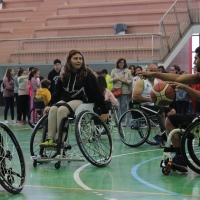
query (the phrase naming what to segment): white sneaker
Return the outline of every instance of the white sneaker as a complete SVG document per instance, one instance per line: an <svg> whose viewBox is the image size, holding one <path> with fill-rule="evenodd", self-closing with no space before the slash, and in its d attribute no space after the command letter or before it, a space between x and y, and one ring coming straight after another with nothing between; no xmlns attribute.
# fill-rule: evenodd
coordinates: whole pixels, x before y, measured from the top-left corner
<svg viewBox="0 0 200 200"><path fill-rule="evenodd" d="M12 124L16 124L16 121L14 120L12 120Z"/></svg>
<svg viewBox="0 0 200 200"><path fill-rule="evenodd" d="M9 123L7 120L4 120L5 125L6 124L10 124Z"/></svg>

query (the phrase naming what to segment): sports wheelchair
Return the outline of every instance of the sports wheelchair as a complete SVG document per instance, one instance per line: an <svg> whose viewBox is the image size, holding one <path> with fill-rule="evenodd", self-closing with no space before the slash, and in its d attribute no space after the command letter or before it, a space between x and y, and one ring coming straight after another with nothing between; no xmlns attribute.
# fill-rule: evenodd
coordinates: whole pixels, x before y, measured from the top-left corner
<svg viewBox="0 0 200 200"><path fill-rule="evenodd" d="M28 115L28 122L31 128L34 128L37 123L43 116L43 110L45 107L43 98L37 98L39 99L34 98L34 100L33 100L35 105L30 111Z"/></svg>
<svg viewBox="0 0 200 200"><path fill-rule="evenodd" d="M118 127L118 129L121 141L128 146L133 147L137 147L145 143L145 142L151 145L158 145L158 143L152 138L156 135L161 131L158 123L157 116L156 117L157 112L147 108L143 106L138 103L130 103L129 105L130 109L123 113L119 120ZM147 115L145 111L146 110L150 111L153 113Z"/></svg>
<svg viewBox="0 0 200 200"><path fill-rule="evenodd" d="M25 164L23 153L19 144L14 134L4 123L0 122L0 183L4 189L13 194L17 194L20 193L24 186L26 173Z"/></svg>
<svg viewBox="0 0 200 200"><path fill-rule="evenodd" d="M57 147L55 148L50 147L46 148L40 148L39 144L47 140L48 126L48 114L43 116L39 121L34 128L31 136L30 145L30 149L31 159L33 159L33 166L35 167L39 164L41 164L53 161L57 161L54 165L56 169L59 169L61 165L61 161L85 161L85 159L95 166L99 167L103 167L107 166L110 162L112 158L113 144L110 132L107 125L101 120L100 116L93 111L94 104L84 103L76 108L75 115L72 110L70 110L71 114L67 117L63 119L60 124L59 131L56 137L57 139ZM74 128L76 141L70 137ZM84 160L83 155L85 158Z"/></svg>
<svg viewBox="0 0 200 200"><path fill-rule="evenodd" d="M178 132L180 133L181 141L181 149L180 147L182 157L185 162L188 166L191 169L197 173L200 174L200 116L196 116L193 120L191 124L185 128L180 128L172 130L169 135L167 141L166 146L164 150L160 166L162 169L162 173L165 175L169 175L171 171L175 169L172 169L177 167L173 165L172 153L177 151L177 149L172 147L171 144L171 139L174 133ZM169 159L167 163L165 163L165 159Z"/></svg>

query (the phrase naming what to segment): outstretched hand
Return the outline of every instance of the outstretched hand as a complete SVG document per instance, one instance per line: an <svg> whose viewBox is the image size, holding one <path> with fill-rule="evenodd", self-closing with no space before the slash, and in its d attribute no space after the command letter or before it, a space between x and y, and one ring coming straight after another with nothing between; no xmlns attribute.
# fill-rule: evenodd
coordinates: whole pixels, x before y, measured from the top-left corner
<svg viewBox="0 0 200 200"><path fill-rule="evenodd" d="M153 77L153 73L148 71L142 71L137 74L141 79L152 78Z"/></svg>
<svg viewBox="0 0 200 200"><path fill-rule="evenodd" d="M171 86L177 91L179 89L183 89L184 90L186 86L187 85L176 82L168 82L170 86Z"/></svg>

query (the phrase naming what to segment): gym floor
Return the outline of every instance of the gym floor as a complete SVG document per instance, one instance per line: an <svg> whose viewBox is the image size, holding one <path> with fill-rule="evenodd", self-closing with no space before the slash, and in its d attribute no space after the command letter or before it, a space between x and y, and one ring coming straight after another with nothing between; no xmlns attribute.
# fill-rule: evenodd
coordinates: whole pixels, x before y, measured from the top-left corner
<svg viewBox="0 0 200 200"><path fill-rule="evenodd" d="M10 194L1 187L0 188L0 200L64 200L68 199L95 200L121 200L130 199L155 200L159 199L172 200L200 200L200 176L192 171L190 169L188 173L183 173L173 172L167 176L163 175L160 167L159 166L163 150L158 146L153 146L146 144L136 148L131 148L123 144L120 140L117 132L112 133L114 148L113 157L110 164L104 168L97 168L86 161L84 162L74 161L69 163L67 162L63 163L60 169L55 169L54 164L55 162L38 165L34 169L32 160L30 159L29 146L32 129L27 125L9 125L9 126L16 136L20 144L23 151L26 163L26 180L24 188L20 194L14 195ZM4 120L1 113L0 120ZM71 133L72 137L75 133Z"/></svg>

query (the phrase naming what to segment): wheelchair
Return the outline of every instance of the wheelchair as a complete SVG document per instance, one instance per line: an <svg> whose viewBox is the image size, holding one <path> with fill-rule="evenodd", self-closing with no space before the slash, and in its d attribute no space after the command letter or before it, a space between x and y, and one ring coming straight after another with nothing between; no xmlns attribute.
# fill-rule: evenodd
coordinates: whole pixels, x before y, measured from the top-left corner
<svg viewBox="0 0 200 200"><path fill-rule="evenodd" d="M122 115L119 120L118 127L118 129L121 141L128 146L132 147L136 147L140 146L146 142L147 143L151 145L158 145L158 143L152 138L156 135L161 131L158 123L157 116L156 117L157 112L149 109L137 103L135 103L128 107L132 107L124 113ZM150 111L153 113L147 115L145 111L146 110Z"/></svg>
<svg viewBox="0 0 200 200"><path fill-rule="evenodd" d="M171 145L171 139L174 133L178 132L180 133L181 141L181 149L180 147L182 157L183 159L190 169L199 174L200 174L200 116L198 116L194 118L192 123L184 129L185 128L180 128L172 130L169 135L167 141L166 146L164 150L160 166L162 169L162 173L165 175L169 175L172 170L173 166L172 153L177 151L175 147L174 149ZM169 159L168 164L167 162L165 166L165 162L164 162L167 158Z"/></svg>
<svg viewBox="0 0 200 200"><path fill-rule="evenodd" d="M14 134L4 123L0 122L0 183L3 188L9 192L13 194L17 194L20 193L24 186L26 174L25 163L23 153L19 144Z"/></svg>
<svg viewBox="0 0 200 200"><path fill-rule="evenodd" d="M35 106L31 109L28 115L28 123L32 129L33 128L34 128L38 121L42 118L43 114L43 110L45 107L43 98L37 98L39 99L34 98L34 102Z"/></svg>
<svg viewBox="0 0 200 200"><path fill-rule="evenodd" d="M54 165L57 170L61 167L61 162L64 161L70 162L73 161L85 161L85 159L93 165L97 167L103 167L107 166L110 162L112 158L113 144L110 132L107 125L101 120L100 116L93 111L94 104L83 103L75 110L75 115L71 113L68 117L62 119L57 136L57 144L56 148L49 147L45 148L40 148L39 144L46 141L47 137L48 127L48 114L43 116L38 122L34 128L31 136L30 145L30 150L31 158L33 161L33 166L35 167L39 164L47 163L53 161L57 161ZM75 134L75 140L71 136L74 128Z"/></svg>

